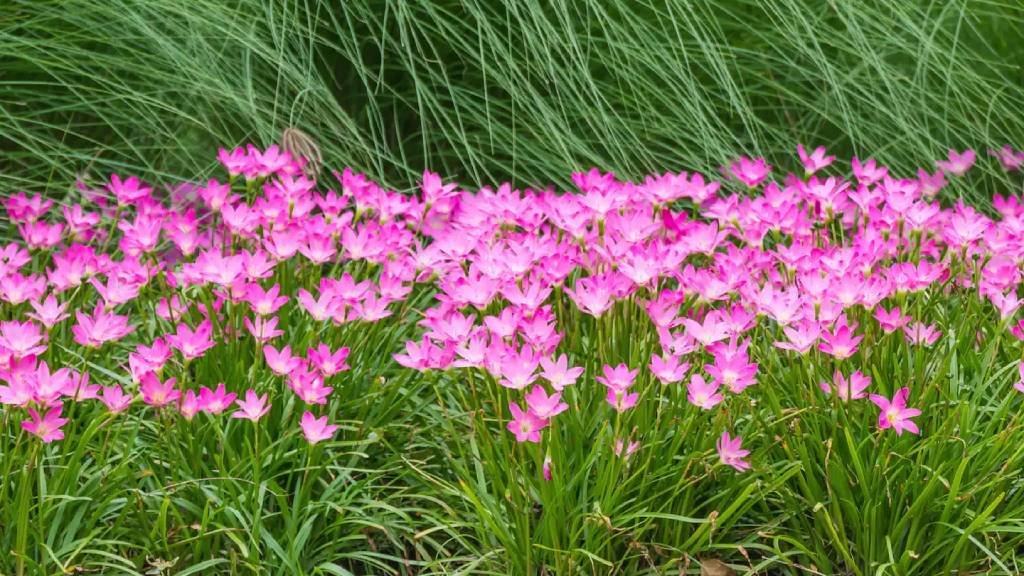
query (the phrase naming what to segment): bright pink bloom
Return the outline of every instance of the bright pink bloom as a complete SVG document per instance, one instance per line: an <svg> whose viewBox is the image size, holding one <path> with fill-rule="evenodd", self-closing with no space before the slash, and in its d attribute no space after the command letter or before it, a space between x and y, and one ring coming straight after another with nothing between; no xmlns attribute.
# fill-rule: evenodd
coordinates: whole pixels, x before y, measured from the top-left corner
<svg viewBox="0 0 1024 576"><path fill-rule="evenodd" d="M751 159L742 155L739 159L730 164L729 169L733 176L750 188L754 188L764 181L772 170L771 166L767 164L764 158Z"/></svg>
<svg viewBox="0 0 1024 576"><path fill-rule="evenodd" d="M330 349L326 344L322 343L315 349L310 347L307 351L307 357L309 361L324 378L328 377L340 372L348 370L349 366L345 363L350 351L348 347L343 347L333 352Z"/></svg>
<svg viewBox="0 0 1024 576"><path fill-rule="evenodd" d="M636 405L639 397L639 393L631 393L626 390L618 390L608 387L606 397L606 402L612 406L617 412L622 413L630 409Z"/></svg>
<svg viewBox="0 0 1024 576"><path fill-rule="evenodd" d="M549 423L548 421L535 415L529 409L525 410L521 409L520 406L514 403L509 403L509 409L512 415L512 419L507 425L507 429L515 435L517 442L527 442L540 443L540 431L547 427Z"/></svg>
<svg viewBox="0 0 1024 576"><path fill-rule="evenodd" d="M118 340L135 330L128 323L128 317L106 312L102 304L98 302L91 316L80 311L76 311L77 324L72 327L74 339L78 344L87 347L100 347L106 342Z"/></svg>
<svg viewBox="0 0 1024 576"><path fill-rule="evenodd" d="M279 296L280 290L280 284L275 284L268 290L264 291L262 287L257 283L251 283L246 286L245 300L256 314L263 317L275 314L289 299L287 296Z"/></svg>
<svg viewBox="0 0 1024 576"><path fill-rule="evenodd" d="M883 429L893 428L899 437L905 431L915 434L919 434L919 427L910 419L922 413L919 409L905 407L909 394L909 388L903 386L894 396L891 401L886 397L879 395L870 395L870 399L881 411L878 421L878 426Z"/></svg>
<svg viewBox="0 0 1024 576"><path fill-rule="evenodd" d="M854 331L857 327L856 322L850 327L846 322L845 317L842 317L833 330L823 332L821 337L822 341L819 345L819 349L823 352L841 360L848 358L856 353L859 342L863 339L863 335L854 335Z"/></svg>
<svg viewBox="0 0 1024 576"><path fill-rule="evenodd" d="M738 436L733 439L726 430L717 442L716 446L719 457L722 463L732 467L739 472L743 472L751 468L750 463L743 459L749 455L749 451L741 448L742 437Z"/></svg>
<svg viewBox="0 0 1024 576"><path fill-rule="evenodd" d="M877 307L874 314L874 318L878 321L885 333L890 333L903 328L911 319L911 317L903 315L899 307L895 307L890 312L881 307Z"/></svg>
<svg viewBox="0 0 1024 576"><path fill-rule="evenodd" d="M662 384L670 384L682 381L690 367L688 362L680 362L680 357L672 354L666 354L661 357L653 353L649 366L650 370L658 379Z"/></svg>
<svg viewBox="0 0 1024 576"><path fill-rule="evenodd" d="M269 368L276 374L281 375L287 375L303 365L304 361L302 357L292 355L290 346L286 345L279 351L274 347L266 344L263 348L264 355Z"/></svg>
<svg viewBox="0 0 1024 576"><path fill-rule="evenodd" d="M264 416L269 411L270 406L267 402L268 394L257 395L255 391L250 389L246 391L244 400L236 400L238 409L230 415L233 418L246 419L255 422Z"/></svg>
<svg viewBox="0 0 1024 576"><path fill-rule="evenodd" d="M31 419L21 422L22 428L28 432L40 438L43 443L50 443L56 440L60 440L65 437L61 428L68 420L61 417L63 405L58 405L48 410L42 418L34 408L27 408Z"/></svg>
<svg viewBox="0 0 1024 576"><path fill-rule="evenodd" d="M123 389L117 385L111 386L104 386L99 398L111 413L116 414L121 412L128 408L133 400L132 396L124 393Z"/></svg>
<svg viewBox="0 0 1024 576"><path fill-rule="evenodd" d="M534 382L538 376L536 372L539 363L540 357L533 353L526 345L518 352L514 352L503 358L499 364L501 379L499 383L504 387L519 390L524 389Z"/></svg>
<svg viewBox="0 0 1024 576"><path fill-rule="evenodd" d="M188 390L180 400L178 408L181 415L187 420L191 421L196 414L201 410L201 403L193 390Z"/></svg>
<svg viewBox="0 0 1024 576"><path fill-rule="evenodd" d="M320 418L316 418L312 412L307 411L303 413L300 423L300 426L307 441L311 444L315 444L321 441L331 439L338 428L337 425L328 424L328 417L325 415Z"/></svg>
<svg viewBox="0 0 1024 576"><path fill-rule="evenodd" d="M218 383L216 389L212 390L206 387L201 387L199 394L199 402L201 410L213 415L219 414L231 406L236 399L237 395L233 393L228 393L224 383Z"/></svg>
<svg viewBox="0 0 1024 576"><path fill-rule="evenodd" d="M215 346L212 336L212 324L208 319L198 325L194 330L184 323L179 323L175 334L166 334L166 342L173 348L178 350L186 360L190 360L202 357L207 350Z"/></svg>
<svg viewBox="0 0 1024 576"><path fill-rule="evenodd" d="M1004 145L998 150L988 150L989 155L998 158L1004 170L1009 171L1014 171L1019 169L1024 163L1024 152L1016 151L1009 145Z"/></svg>
<svg viewBox="0 0 1024 576"><path fill-rule="evenodd" d="M142 377L139 389L142 394L144 403L156 407L161 407L174 402L178 400L181 395L180 391L176 389L176 378L171 378L161 383L155 374L151 372L146 374Z"/></svg>
<svg viewBox="0 0 1024 576"><path fill-rule="evenodd" d="M244 321L244 325L251 335L259 342L264 343L284 334L282 330L277 330L278 318L276 317L265 318L261 316L257 316L251 321L247 316Z"/></svg>

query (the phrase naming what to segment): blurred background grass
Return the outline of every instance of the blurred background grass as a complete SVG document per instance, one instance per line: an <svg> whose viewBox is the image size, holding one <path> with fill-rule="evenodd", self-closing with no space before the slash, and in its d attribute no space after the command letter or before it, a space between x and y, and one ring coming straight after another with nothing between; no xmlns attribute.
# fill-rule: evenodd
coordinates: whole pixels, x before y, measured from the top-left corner
<svg viewBox="0 0 1024 576"><path fill-rule="evenodd" d="M903 170L929 164L950 146L983 149L1009 143L1024 145L1024 3L1014 0L775 0L640 0L347 0L3 0L0 13L0 194L25 189L58 195L72 188L75 175L126 171L154 179L191 178L214 169L215 147L276 141L284 127L296 126L314 137L329 167L350 165L397 187L406 187L426 166L466 184L511 180L519 185L567 184L570 171L597 165L633 178L651 171L694 169L711 172L738 153L762 154L792 169L795 143L822 144L841 156L873 155ZM959 193L981 198L1014 185L991 160L981 162L989 177L975 179Z"/></svg>

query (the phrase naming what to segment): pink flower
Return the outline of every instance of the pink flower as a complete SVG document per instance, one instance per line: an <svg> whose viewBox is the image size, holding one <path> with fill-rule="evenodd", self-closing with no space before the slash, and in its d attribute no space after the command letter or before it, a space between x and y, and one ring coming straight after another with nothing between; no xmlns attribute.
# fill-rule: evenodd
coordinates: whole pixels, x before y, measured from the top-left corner
<svg viewBox="0 0 1024 576"><path fill-rule="evenodd" d="M267 404L268 394L258 396L255 391L250 389L246 391L244 400L236 400L238 409L230 415L233 418L246 419L255 422L264 416L270 410L270 405Z"/></svg>
<svg viewBox="0 0 1024 576"><path fill-rule="evenodd" d="M690 366L688 362L680 363L680 357L672 354L667 354L660 356L653 354L649 366L650 370L658 379L663 384L671 384L683 380Z"/></svg>
<svg viewBox="0 0 1024 576"><path fill-rule="evenodd" d="M178 406L179 412L185 419L191 421L196 414L201 410L201 403L193 390L188 390L181 399Z"/></svg>
<svg viewBox="0 0 1024 576"><path fill-rule="evenodd" d="M1024 152L1016 151L1009 145L1004 145L998 150L988 150L989 155L998 158L1002 166L1005 171L1014 171L1019 169L1024 163Z"/></svg>
<svg viewBox="0 0 1024 576"><path fill-rule="evenodd" d="M626 364L622 363L613 368L609 365L603 366L603 376L596 377L596 380L611 390L618 392L624 392L632 386L639 371L638 369L634 370L630 370Z"/></svg>
<svg viewBox="0 0 1024 576"><path fill-rule="evenodd" d="M306 410L301 417L300 426L307 441L311 444L315 444L321 441L331 439L338 428L337 425L328 424L328 417L325 415L320 418L316 418L312 412Z"/></svg>
<svg viewBox="0 0 1024 576"><path fill-rule="evenodd" d="M76 311L77 324L72 327L75 342L83 346L98 348L106 342L119 340L133 331L134 327L128 325L128 317L106 312L102 304L97 303L92 315L88 315L80 311Z"/></svg>
<svg viewBox="0 0 1024 576"><path fill-rule="evenodd" d="M60 303L52 294L47 296L46 300L41 303L37 300L33 300L29 303L35 312L26 314L27 317L39 322L48 329L52 328L61 321L70 316L65 312L67 307L67 303Z"/></svg>
<svg viewBox="0 0 1024 576"><path fill-rule="evenodd" d="M962 154L954 149L948 149L948 161L936 161L935 165L940 168L957 176L963 176L973 165L975 161L976 155L974 151L970 149L965 150Z"/></svg>
<svg viewBox="0 0 1024 576"><path fill-rule="evenodd" d="M349 347L343 347L333 352L330 349L326 344L322 343L315 349L310 347L307 351L307 357L310 362L320 373L325 378L340 372L348 370L349 366L345 363L350 351Z"/></svg>
<svg viewBox="0 0 1024 576"><path fill-rule="evenodd" d="M257 283L251 283L247 285L244 300L248 303L254 312L260 316L269 316L274 314L290 299L286 296L279 296L280 290L280 285L276 284L266 291Z"/></svg>
<svg viewBox="0 0 1024 576"><path fill-rule="evenodd" d="M688 401L695 406L703 409L708 410L720 403L723 399L722 395L718 393L719 384L717 382L707 383L703 377L699 374L693 374L687 387L688 393Z"/></svg>
<svg viewBox="0 0 1024 576"><path fill-rule="evenodd" d="M284 334L282 330L277 330L278 318L276 317L265 318L261 316L257 316L251 321L247 316L244 321L244 325L251 335L259 342L264 343Z"/></svg>
<svg viewBox="0 0 1024 576"><path fill-rule="evenodd" d="M1014 388L1020 392L1024 393L1024 361L1019 362L1018 368L1020 380L1014 384Z"/></svg>
<svg viewBox="0 0 1024 576"><path fill-rule="evenodd" d="M891 312L881 307L875 309L874 317L879 323L885 333L890 333L904 327L911 319L909 316L904 316L899 307L893 308Z"/></svg>
<svg viewBox="0 0 1024 576"><path fill-rule="evenodd" d="M618 413L623 413L636 405L639 397L639 393L629 393L628 390L618 390L608 387L606 397L606 402L612 406Z"/></svg>
<svg viewBox="0 0 1024 576"><path fill-rule="evenodd" d="M621 439L616 439L614 450L615 455L624 459L624 460L628 460L630 456L638 450L640 446L640 441L631 441L627 444Z"/></svg>
<svg viewBox="0 0 1024 576"><path fill-rule="evenodd" d="M527 442L540 443L540 431L547 427L550 422L532 413L529 409L523 410L516 403L509 403L509 409L512 414L512 419L507 425L507 429L514 434L517 442Z"/></svg>
<svg viewBox="0 0 1024 576"><path fill-rule="evenodd" d="M64 438L63 432L60 428L69 420L61 418L62 410L62 405L57 405L46 412L42 418L34 408L27 408L31 419L21 422L22 428L28 432L40 438L43 443L50 443L56 440L60 440Z"/></svg>
<svg viewBox="0 0 1024 576"><path fill-rule="evenodd" d="M545 356L540 358L540 365L542 369L540 376L549 382L556 391L561 391L567 386L574 384L578 378L585 370L581 367L569 367L567 355L563 354L556 359L551 359Z"/></svg>
<svg viewBox="0 0 1024 576"><path fill-rule="evenodd" d="M820 383L821 389L827 393L834 391L841 400L846 401L860 399L866 396L865 391L870 384L870 378L858 371L853 372L848 379L838 370L834 373L833 385L831 386L825 382Z"/></svg>
<svg viewBox="0 0 1024 576"><path fill-rule="evenodd" d="M322 405L326 404L329 396L333 391L333 387L325 386L323 380L318 374L302 369L298 369L290 374L288 380L288 385L297 396L305 403Z"/></svg>
<svg viewBox="0 0 1024 576"><path fill-rule="evenodd" d="M526 394L525 399L530 411L540 418L545 419L549 419L563 412L568 408L568 404L561 402L562 392L555 392L549 396L542 385L536 385L530 392Z"/></svg>
<svg viewBox="0 0 1024 576"><path fill-rule="evenodd" d="M682 319L682 323L686 329L685 333L706 347L716 342L726 339L729 335L728 323L720 321L719 313L709 313L701 323L689 318Z"/></svg>
<svg viewBox="0 0 1024 576"><path fill-rule="evenodd" d="M503 359L499 365L502 378L499 383L504 387L519 390L525 389L537 379L536 371L539 363L539 357L532 352L526 345L518 352L513 352Z"/></svg>
<svg viewBox="0 0 1024 576"><path fill-rule="evenodd" d="M211 337L212 331L212 324L208 319L198 325L194 330L184 323L178 324L176 333L166 335L166 342L172 347L178 350L186 360L190 360L202 357L204 353L215 345Z"/></svg>
<svg viewBox="0 0 1024 576"><path fill-rule="evenodd" d="M299 356L293 356L291 352L290 346L285 346L279 351L274 347L270 345L264 345L263 350L266 361L272 372L279 375L287 375L303 365L305 361Z"/></svg>
<svg viewBox="0 0 1024 576"><path fill-rule="evenodd" d="M870 395L870 399L881 411L878 421L878 426L883 429L893 428L899 437L905 431L915 434L919 434L919 427L910 419L922 413L919 409L905 407L909 394L909 388L903 387L896 393L891 401L882 395Z"/></svg>
<svg viewBox="0 0 1024 576"><path fill-rule="evenodd" d="M930 346L936 342L943 332L938 330L936 325L926 325L921 322L916 322L903 328L907 341L914 344Z"/></svg>
<svg viewBox="0 0 1024 576"><path fill-rule="evenodd" d="M200 387L199 398L200 409L208 414L215 415L219 414L231 406L238 395L226 392L226 388L224 383L218 383L216 389L212 390L206 387Z"/></svg>
<svg viewBox="0 0 1024 576"><path fill-rule="evenodd" d="M149 372L142 377L139 390L142 394L144 403L156 407L161 407L174 402L178 400L181 395L180 391L175 388L176 384L176 378L170 378L162 384L154 373Z"/></svg>
<svg viewBox="0 0 1024 576"><path fill-rule="evenodd" d="M870 158L862 163L856 156L852 160L852 168L855 176L861 184L870 185L882 180L888 174L888 170L885 166L878 167L874 158Z"/></svg>
<svg viewBox="0 0 1024 576"><path fill-rule="evenodd" d="M833 331L827 332L823 332L821 337L823 342L819 344L819 349L823 352L841 360L851 357L857 350L857 346L864 336L854 335L854 331L857 327L856 323L852 326L847 325L845 316L840 318Z"/></svg>
<svg viewBox="0 0 1024 576"><path fill-rule="evenodd" d="M741 449L742 436L731 438L728 432L724 431L716 444L717 452L722 463L731 467L740 472L750 469L750 464L743 459L749 455L749 451Z"/></svg>
<svg viewBox="0 0 1024 576"><path fill-rule="evenodd" d="M802 144L798 144L797 149L799 157L807 175L813 174L819 170L831 164L835 159L835 155L826 155L826 150L824 146L817 146L809 156Z"/></svg>
<svg viewBox="0 0 1024 576"><path fill-rule="evenodd" d="M112 173L110 182L106 186L107 190L114 196L119 206L127 206L136 203L150 195L151 188L142 184L137 176L131 176L122 181L119 175Z"/></svg>
<svg viewBox="0 0 1024 576"><path fill-rule="evenodd" d="M750 188L754 188L764 181L773 168L765 162L764 158L751 159L745 156L741 156L738 160L729 165L729 169L733 176L742 182Z"/></svg>
<svg viewBox="0 0 1024 576"><path fill-rule="evenodd" d="M0 323L0 350L7 350L15 360L30 356L39 355L46 351L47 347L43 342L43 335L39 326L32 322L5 321Z"/></svg>
<svg viewBox="0 0 1024 576"><path fill-rule="evenodd" d="M110 412L114 414L120 413L129 407L133 400L132 396L125 393L119 385L112 386L104 386L100 395L100 399Z"/></svg>

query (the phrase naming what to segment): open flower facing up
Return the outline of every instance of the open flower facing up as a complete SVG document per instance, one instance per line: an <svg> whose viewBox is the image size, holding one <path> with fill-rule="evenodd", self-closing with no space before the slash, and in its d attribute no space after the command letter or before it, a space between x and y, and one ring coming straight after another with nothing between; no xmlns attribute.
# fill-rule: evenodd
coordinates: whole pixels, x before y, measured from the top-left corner
<svg viewBox="0 0 1024 576"><path fill-rule="evenodd" d="M821 388L825 393L830 393L834 392L843 401L855 400L863 398L866 396L865 392L870 384L870 378L866 376L859 371L854 371L848 379L839 371L837 370L834 375L832 386L825 382L820 383Z"/></svg>
<svg viewBox="0 0 1024 576"><path fill-rule="evenodd" d="M300 426L304 436L310 444L315 444L321 441L331 439L339 426L328 424L328 418L326 415L318 418L311 412L307 411L301 416Z"/></svg>
<svg viewBox="0 0 1024 576"><path fill-rule="evenodd" d="M116 341L134 331L134 327L128 325L128 317L119 315L106 311L101 303L97 303L92 315L86 314L80 311L76 311L77 324L72 327L75 341L82 346L97 348L110 341Z"/></svg>
<svg viewBox="0 0 1024 576"><path fill-rule="evenodd" d="M563 412L568 408L568 404L561 401L562 393L558 391L548 396L543 386L538 384L525 396L527 405L532 412L541 419L549 419Z"/></svg>
<svg viewBox="0 0 1024 576"><path fill-rule="evenodd" d="M723 464L733 467L737 471L741 472L751 469L750 463L743 459L749 455L749 451L741 448L742 437L738 436L733 439L727 431L724 431L716 445L718 454L720 459Z"/></svg>
<svg viewBox="0 0 1024 576"><path fill-rule="evenodd" d="M21 422L22 428L28 432L40 438L43 443L48 443L65 438L61 428L68 420L61 417L63 406L58 405L48 410L42 417L34 408L27 408L31 419L26 421Z"/></svg>
<svg viewBox="0 0 1024 576"><path fill-rule="evenodd" d="M270 406L267 402L268 394L259 395L252 389L246 391L244 400L236 400L238 409L231 414L232 418L245 419L256 422L269 412Z"/></svg>
<svg viewBox="0 0 1024 576"><path fill-rule="evenodd" d="M509 403L509 409L512 415L512 419L507 425L507 429L514 434L517 442L525 442L540 443L540 431L547 427L550 422L534 414L530 409L524 410L515 403Z"/></svg>
<svg viewBox="0 0 1024 576"><path fill-rule="evenodd" d="M805 174L810 175L832 164L836 157L833 155L827 155L825 146L819 146L814 149L812 153L808 154L802 144L798 144L797 149L800 160L805 169Z"/></svg>
<svg viewBox="0 0 1024 576"><path fill-rule="evenodd" d="M709 410L724 400L722 394L718 393L719 385L717 381L713 381L708 384L700 374L693 374L687 387L688 393L688 401L695 406L705 410Z"/></svg>
<svg viewBox="0 0 1024 576"><path fill-rule="evenodd" d="M975 164L976 154L974 150L968 149L961 153L954 149L948 149L948 161L936 161L935 165L940 168L957 176L962 176Z"/></svg>
<svg viewBox="0 0 1024 576"><path fill-rule="evenodd" d="M742 182L750 188L755 188L766 179L773 168L762 158L752 159L746 156L742 156L729 166L729 170L734 177Z"/></svg>
<svg viewBox="0 0 1024 576"><path fill-rule="evenodd" d="M211 323L207 320L199 324L194 330L184 323L178 324L176 333L166 335L166 341L171 347L177 349L187 361L202 357L204 353L215 345L211 337L212 329Z"/></svg>
<svg viewBox="0 0 1024 576"><path fill-rule="evenodd" d="M39 326L33 322L6 321L0 323L0 350L7 350L15 360L29 356L40 355L48 348L43 342L44 338Z"/></svg>
<svg viewBox="0 0 1024 576"><path fill-rule="evenodd" d="M909 396L909 387L902 387L891 400L881 395L871 395L870 399L881 411L878 421L879 428L884 429L892 428L900 436L905 431L915 434L919 434L919 427L910 419L921 414L919 409L906 407L906 403Z"/></svg>
<svg viewBox="0 0 1024 576"><path fill-rule="evenodd" d="M142 378L140 384L140 391L146 404L156 407L161 407L177 401L181 395L180 391L176 387L176 378L170 378L162 383L153 372L148 372Z"/></svg>

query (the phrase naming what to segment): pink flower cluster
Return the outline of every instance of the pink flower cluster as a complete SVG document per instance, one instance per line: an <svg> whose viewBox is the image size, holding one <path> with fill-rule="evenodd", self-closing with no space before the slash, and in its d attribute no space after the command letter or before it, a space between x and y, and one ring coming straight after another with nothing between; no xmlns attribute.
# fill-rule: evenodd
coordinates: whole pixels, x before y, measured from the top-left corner
<svg viewBox="0 0 1024 576"><path fill-rule="evenodd" d="M513 189L509 184L470 192L425 171L417 194L393 192L348 169L334 174L333 190L305 175L304 163L275 146L262 150L249 146L218 154L231 179L157 190L134 177L113 176L100 188L79 184L86 201L54 210L54 202L19 192L3 202L23 241L0 248L0 300L11 311L0 327L0 404L26 409L25 429L48 442L62 438L63 403L97 400L117 414L138 400L157 409L172 408L186 419L233 409L232 417L257 421L265 417L285 386L307 406L299 426L310 443L329 439L337 429L321 415L344 370L349 350L319 343L303 352L291 349L295 318L315 328L389 319L418 285L435 291L435 304L416 317L424 332L393 359L415 371L459 369L481 371L518 398L509 404L507 427L519 442L538 442L555 417L575 408L569 389L599 383L611 413L624 417L649 398L655 379L662 387L683 386L692 409L708 411L757 385L759 368L751 343L767 336L781 355L825 354L844 368L820 388L847 403L863 399L874 383L856 369L866 327L850 319L858 309L884 334L900 332L911 346L935 346L943 333L927 313L900 310L896 298L926 290L967 289L989 303L1023 340L1024 323L1013 325L1022 302L1016 295L1024 249L1024 206L1018 197L994 198L1000 219L992 219L961 202L946 208L934 199L949 175L963 178L976 161L975 152L951 150L936 172L901 178L872 159L852 159L853 178L840 174L824 148L798 149L803 175L788 174L777 182L766 159L742 157L723 168L723 182L686 172L649 176L641 182L624 181L595 169L572 175L580 193ZM602 370L581 383L583 352L566 344L567 306L598 323L625 306L640 306L659 342L647 366L630 366L616 357L598 358ZM251 340L281 387L257 390L228 383L182 383L188 365L239 339ZM47 365L59 357L52 342L72 318L71 339L81 357L125 359L121 384L93 385L87 372ZM886 381L873 391L896 390L895 396L869 395L882 412L878 426L918 434L908 388ZM722 462L739 470L750 468L739 442L726 431L717 445ZM1007 171L1021 169L1024 154L1007 147L991 152ZM280 280L287 269L288 277L308 280L287 291Z"/></svg>

